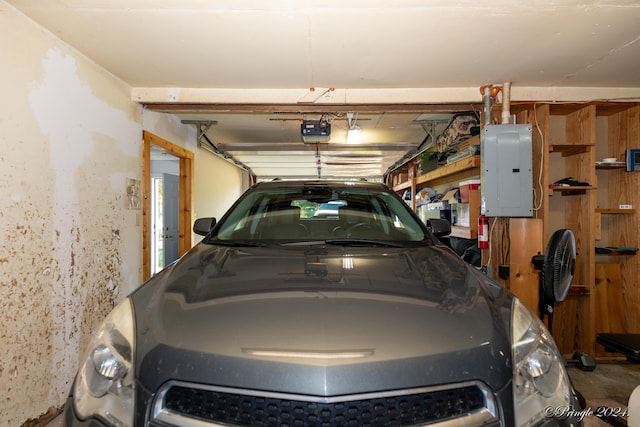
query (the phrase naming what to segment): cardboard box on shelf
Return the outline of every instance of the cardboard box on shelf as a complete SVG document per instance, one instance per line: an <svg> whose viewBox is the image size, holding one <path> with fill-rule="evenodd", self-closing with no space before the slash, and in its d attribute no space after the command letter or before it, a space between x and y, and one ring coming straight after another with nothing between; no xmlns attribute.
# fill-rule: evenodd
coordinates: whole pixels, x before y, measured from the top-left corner
<svg viewBox="0 0 640 427"><path fill-rule="evenodd" d="M442 200L451 204L455 204L459 202L459 189L457 188L453 188L449 190L448 190L443 197Z"/></svg>
<svg viewBox="0 0 640 427"><path fill-rule="evenodd" d="M469 190L480 190L480 179L473 179L469 180L460 182L460 199L462 203L469 203Z"/></svg>
<svg viewBox="0 0 640 427"><path fill-rule="evenodd" d="M394 176L394 181L393 185L398 185L403 183L407 181L408 179L408 174L405 172L401 172Z"/></svg>

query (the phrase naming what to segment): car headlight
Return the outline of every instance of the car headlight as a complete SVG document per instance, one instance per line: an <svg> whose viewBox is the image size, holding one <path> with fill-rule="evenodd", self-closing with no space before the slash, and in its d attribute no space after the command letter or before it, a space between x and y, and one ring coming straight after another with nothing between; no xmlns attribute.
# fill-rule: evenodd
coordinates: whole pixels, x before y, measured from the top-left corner
<svg viewBox="0 0 640 427"><path fill-rule="evenodd" d="M135 345L134 340L134 322L132 305L128 297L113 309L100 326L92 338L86 356L82 359L74 387L73 399L75 408L81 419L96 416L103 418L115 426L133 426L134 389L133 358Z"/></svg>
<svg viewBox="0 0 640 427"><path fill-rule="evenodd" d="M571 403L571 386L564 365L564 360L560 354L551 335L540 319L534 316L528 308L516 298L512 305L512 350L514 365L514 403L517 426L526 426L533 425L553 413L549 408L568 408Z"/></svg>

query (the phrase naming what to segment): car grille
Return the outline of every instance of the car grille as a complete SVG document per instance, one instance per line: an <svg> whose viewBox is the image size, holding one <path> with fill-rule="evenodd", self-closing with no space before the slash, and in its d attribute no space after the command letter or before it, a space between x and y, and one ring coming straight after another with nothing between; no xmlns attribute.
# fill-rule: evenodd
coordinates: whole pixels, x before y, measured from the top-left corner
<svg viewBox="0 0 640 427"><path fill-rule="evenodd" d="M187 419L203 421L208 423L238 426L298 426L302 427L365 426L410 426L427 424L442 420L453 419L486 410L486 392L474 383L452 388L423 389L419 392L410 391L343 397L329 399L305 396L271 395L248 394L211 388L199 388L192 385L172 384L161 393L154 410L156 420L166 422L181 420L176 425L190 425Z"/></svg>

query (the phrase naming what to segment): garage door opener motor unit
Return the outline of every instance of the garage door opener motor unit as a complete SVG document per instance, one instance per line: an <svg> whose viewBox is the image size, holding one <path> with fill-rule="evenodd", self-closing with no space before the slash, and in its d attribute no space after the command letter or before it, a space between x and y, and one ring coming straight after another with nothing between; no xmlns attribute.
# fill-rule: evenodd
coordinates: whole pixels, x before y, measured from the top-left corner
<svg viewBox="0 0 640 427"><path fill-rule="evenodd" d="M331 131L331 124L327 120L317 119L304 119L301 125L301 131L303 142L308 143L312 143L329 142Z"/></svg>

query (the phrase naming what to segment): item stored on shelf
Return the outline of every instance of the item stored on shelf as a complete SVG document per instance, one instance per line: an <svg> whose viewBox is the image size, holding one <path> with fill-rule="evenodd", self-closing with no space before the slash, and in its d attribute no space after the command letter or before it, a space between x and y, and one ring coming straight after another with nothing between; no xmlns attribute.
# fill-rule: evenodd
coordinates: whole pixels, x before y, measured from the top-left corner
<svg viewBox="0 0 640 427"><path fill-rule="evenodd" d="M469 190L480 190L480 179L472 179L470 180L460 182L459 186L460 196L460 201L463 203L469 203Z"/></svg>
<svg viewBox="0 0 640 427"><path fill-rule="evenodd" d="M457 151L456 147L460 142L464 141L472 136L479 134L480 130L479 121L475 113L471 112L472 113L462 113L454 115L447 127L436 139L436 147L439 153L452 153Z"/></svg>

